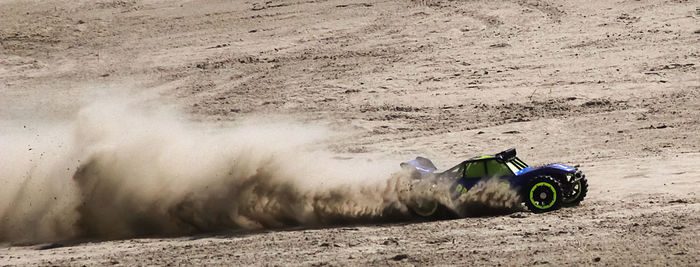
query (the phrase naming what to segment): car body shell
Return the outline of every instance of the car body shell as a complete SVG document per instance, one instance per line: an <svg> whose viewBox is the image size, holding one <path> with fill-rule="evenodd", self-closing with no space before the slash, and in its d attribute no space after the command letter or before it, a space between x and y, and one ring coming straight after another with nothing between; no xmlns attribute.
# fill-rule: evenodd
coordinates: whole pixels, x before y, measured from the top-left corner
<svg viewBox="0 0 700 267"><path fill-rule="evenodd" d="M476 157L466 160L443 172L437 172L437 169L429 159L420 157L410 161L402 163L401 166L414 168L419 174L417 178L422 178L431 177L438 180L451 182L451 190L458 196L468 191L481 181L492 178L498 178L506 180L510 183L511 188L518 190L524 186L532 179L539 176L549 176L555 178L560 182L565 193L577 181L584 177L582 173L575 167L563 164L551 164L533 167L526 164L521 160L515 156L515 149L510 149L494 155ZM469 175L467 168L473 164L479 165L480 161L485 168L484 175ZM508 171L501 167L499 172L495 173L489 172L488 166L499 168L496 164L506 165Z"/></svg>

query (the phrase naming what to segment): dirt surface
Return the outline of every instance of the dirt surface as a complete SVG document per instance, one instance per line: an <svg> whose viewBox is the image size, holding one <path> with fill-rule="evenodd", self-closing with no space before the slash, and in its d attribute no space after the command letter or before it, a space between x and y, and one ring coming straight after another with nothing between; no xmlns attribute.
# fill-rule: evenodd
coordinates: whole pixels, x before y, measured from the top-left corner
<svg viewBox="0 0 700 267"><path fill-rule="evenodd" d="M241 230L161 238L75 241L27 245L0 239L0 265L164 265L168 264L271 265L594 265L653 265L692 266L700 262L700 94L700 1L437 1L433 0L357 1L4 1L0 2L0 116L3 133L16 125L69 122L81 108L96 98L129 95L150 106L171 106L185 114L188 120L223 125L256 115L319 124L344 134L321 144L340 157L361 159L379 156L408 160L418 155L430 157L441 170L469 157L516 147L521 158L534 165L555 162L579 165L589 178L590 192L582 205L540 215L518 210L503 215L431 222L356 223L250 231ZM3 136L2 142L20 142Z"/></svg>

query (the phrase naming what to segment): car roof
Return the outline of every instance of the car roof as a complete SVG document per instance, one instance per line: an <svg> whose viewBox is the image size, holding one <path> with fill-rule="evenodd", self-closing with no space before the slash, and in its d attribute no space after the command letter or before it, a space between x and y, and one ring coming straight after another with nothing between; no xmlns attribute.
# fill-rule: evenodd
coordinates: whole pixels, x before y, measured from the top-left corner
<svg viewBox="0 0 700 267"><path fill-rule="evenodd" d="M516 158L516 152L515 148L510 148L494 155L486 155L474 157L466 160L461 163L463 163L481 161L496 159L500 161L505 161L510 160L514 158Z"/></svg>
<svg viewBox="0 0 700 267"><path fill-rule="evenodd" d="M493 159L497 158L493 155L483 155L485 156L480 156L474 157L464 161L465 162L481 161L484 160Z"/></svg>

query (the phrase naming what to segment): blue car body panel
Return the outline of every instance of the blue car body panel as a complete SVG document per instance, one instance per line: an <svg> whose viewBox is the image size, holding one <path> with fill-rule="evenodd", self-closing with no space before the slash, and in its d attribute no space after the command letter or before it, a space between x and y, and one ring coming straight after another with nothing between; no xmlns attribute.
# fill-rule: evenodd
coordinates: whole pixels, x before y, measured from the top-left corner
<svg viewBox="0 0 700 267"><path fill-rule="evenodd" d="M545 166L535 167L527 167L517 172L515 175L507 177L503 177L510 181L512 188L517 188L523 185L528 181L533 178L542 175L546 175L558 177L559 176L566 176L567 174L575 172L576 169L574 167L562 164L550 164Z"/></svg>
<svg viewBox="0 0 700 267"><path fill-rule="evenodd" d="M551 164L546 166L534 167L527 167L517 172L514 175L498 177L507 180L510 182L512 188L516 189L521 187L531 179L541 175L549 175L551 176L566 175L575 171L575 168L571 166L560 164ZM469 190L480 181L481 181L492 177L484 177L480 178L459 178L452 187L456 187L461 184L463 188Z"/></svg>

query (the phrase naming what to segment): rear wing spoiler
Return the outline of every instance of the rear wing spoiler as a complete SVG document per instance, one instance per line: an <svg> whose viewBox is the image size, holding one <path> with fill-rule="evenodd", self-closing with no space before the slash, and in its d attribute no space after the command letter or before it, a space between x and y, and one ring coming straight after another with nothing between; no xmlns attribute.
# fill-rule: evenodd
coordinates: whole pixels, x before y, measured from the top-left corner
<svg viewBox="0 0 700 267"><path fill-rule="evenodd" d="M422 173L433 173L438 170L437 169L430 159L429 161L429 159L422 157L417 157L413 160L408 161L400 164L401 167L412 167Z"/></svg>
<svg viewBox="0 0 700 267"><path fill-rule="evenodd" d="M498 160L504 162L504 161L508 161L514 159L516 156L516 152L515 148L511 148L496 154L494 157Z"/></svg>

